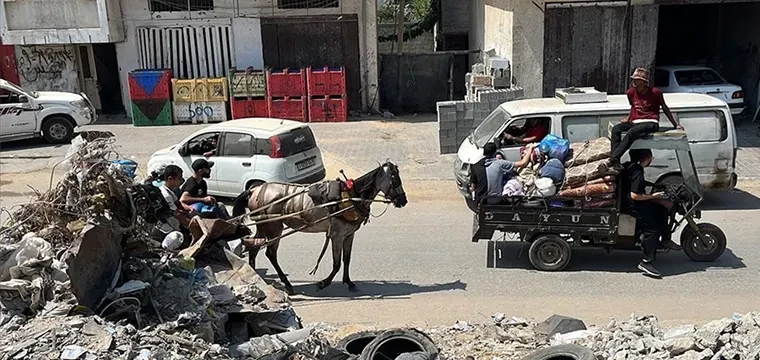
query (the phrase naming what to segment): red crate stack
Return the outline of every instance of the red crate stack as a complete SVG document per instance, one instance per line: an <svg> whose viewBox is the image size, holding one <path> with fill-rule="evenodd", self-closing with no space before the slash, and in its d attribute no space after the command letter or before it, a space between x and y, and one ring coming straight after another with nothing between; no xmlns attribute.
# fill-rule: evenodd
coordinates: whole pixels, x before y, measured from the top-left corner
<svg viewBox="0 0 760 360"><path fill-rule="evenodd" d="M268 102L266 98L254 98L232 97L230 99L230 103L232 118L235 119L255 117L269 117Z"/></svg>
<svg viewBox="0 0 760 360"><path fill-rule="evenodd" d="M276 118L294 120L303 122L307 121L308 112L306 107L307 103L303 97L283 97L285 98L268 97L269 117Z"/></svg>
<svg viewBox="0 0 760 360"><path fill-rule="evenodd" d="M346 94L346 73L344 67L332 68L326 66L321 68L307 68L308 106L308 114L310 122L345 122L348 118L348 112Z"/></svg>
<svg viewBox="0 0 760 360"><path fill-rule="evenodd" d="M273 118L279 118L299 121L304 122L308 121L308 114L306 97L307 93L306 73L305 69L292 69L286 68L281 70L267 70L266 76L267 86L267 99L269 116Z"/></svg>

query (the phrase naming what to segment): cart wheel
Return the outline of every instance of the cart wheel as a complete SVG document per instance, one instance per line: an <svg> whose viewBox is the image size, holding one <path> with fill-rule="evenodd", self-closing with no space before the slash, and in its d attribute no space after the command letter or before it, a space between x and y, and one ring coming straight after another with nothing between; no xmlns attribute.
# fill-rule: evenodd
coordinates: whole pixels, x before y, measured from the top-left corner
<svg viewBox="0 0 760 360"><path fill-rule="evenodd" d="M718 226L708 223L701 223L697 225L699 232L703 234L708 242L706 246L701 244L699 238L692 228L688 226L684 228L680 236L681 244L685 253L691 260L701 262L710 262L714 261L722 255L725 250L727 242L724 232Z"/></svg>
<svg viewBox="0 0 760 360"><path fill-rule="evenodd" d="M532 265L537 269L543 271L559 271L565 269L570 262L572 252L569 244L559 236L552 234L538 236L532 243L529 250L529 259Z"/></svg>

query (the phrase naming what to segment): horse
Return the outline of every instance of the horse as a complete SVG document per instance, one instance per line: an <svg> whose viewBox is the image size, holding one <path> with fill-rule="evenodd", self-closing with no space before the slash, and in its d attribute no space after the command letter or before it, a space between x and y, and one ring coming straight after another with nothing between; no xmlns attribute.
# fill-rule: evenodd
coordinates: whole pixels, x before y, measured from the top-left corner
<svg viewBox="0 0 760 360"><path fill-rule="evenodd" d="M294 230L309 233L325 233L325 243L315 268L310 274L315 273L329 242L332 242L333 267L329 275L316 284L317 292L329 286L340 269L342 259L344 268L342 282L353 292L357 291L357 285L350 280L349 270L354 234L369 219L371 203L380 193L397 208L402 208L408 203L398 168L393 162L388 161L371 171L352 181L348 180L342 184L343 195L355 199L360 199L364 201L347 201L341 204L341 214L330 217L331 210L326 207L321 207L314 201L312 188L322 185L325 189L329 181L307 185L299 185L283 183L264 183L243 192L233 202L233 217L238 218L246 215L246 210L251 211L268 206L265 210L257 211L255 215L283 215L283 219L275 221L256 224L256 233L252 241L243 241L248 252L250 266L255 269L255 259L261 247L266 246L266 255L289 294L294 294L293 287L278 263L277 252L285 225ZM344 204L352 204L354 209L348 208ZM342 216L350 214L354 216Z"/></svg>

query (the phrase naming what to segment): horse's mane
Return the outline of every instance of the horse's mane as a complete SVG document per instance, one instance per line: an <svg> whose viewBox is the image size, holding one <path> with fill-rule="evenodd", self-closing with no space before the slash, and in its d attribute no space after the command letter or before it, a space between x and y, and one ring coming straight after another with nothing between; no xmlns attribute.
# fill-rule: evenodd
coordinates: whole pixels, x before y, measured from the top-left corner
<svg viewBox="0 0 760 360"><path fill-rule="evenodd" d="M373 190L374 190L373 185L374 187L375 180L379 172L383 171L384 165L381 165L373 170L361 176L354 181L355 193L360 197Z"/></svg>

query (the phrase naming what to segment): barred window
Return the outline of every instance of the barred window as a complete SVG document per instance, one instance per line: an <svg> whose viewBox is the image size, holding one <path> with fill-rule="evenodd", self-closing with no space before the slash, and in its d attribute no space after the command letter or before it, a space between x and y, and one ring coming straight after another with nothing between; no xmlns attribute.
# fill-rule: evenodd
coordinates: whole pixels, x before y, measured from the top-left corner
<svg viewBox="0 0 760 360"><path fill-rule="evenodd" d="M297 9L320 8L332 8L339 7L339 0L278 0L278 8L283 9Z"/></svg>
<svg viewBox="0 0 760 360"><path fill-rule="evenodd" d="M195 11L214 10L214 0L149 0L150 12L166 12L189 11Z"/></svg>

